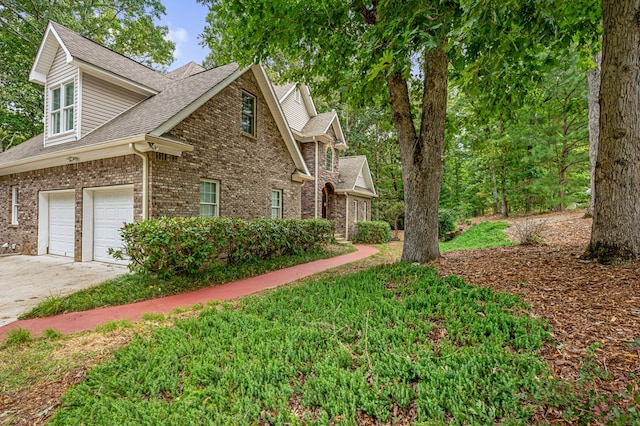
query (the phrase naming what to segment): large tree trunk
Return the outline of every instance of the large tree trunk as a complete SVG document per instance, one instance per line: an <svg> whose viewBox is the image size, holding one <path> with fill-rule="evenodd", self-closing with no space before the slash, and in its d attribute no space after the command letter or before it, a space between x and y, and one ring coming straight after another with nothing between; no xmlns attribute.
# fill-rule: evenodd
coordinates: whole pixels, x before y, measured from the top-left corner
<svg viewBox="0 0 640 426"><path fill-rule="evenodd" d="M590 175L590 202L585 217L592 217L594 212L595 198L595 172L597 156L599 133L600 102L601 67L602 53L598 52L593 59L596 67L587 74L588 90L589 131Z"/></svg>
<svg viewBox="0 0 640 426"><path fill-rule="evenodd" d="M595 176L595 192L596 198L591 239L585 257L604 263L616 263L638 259L640 254L640 66L640 0L603 0L603 43L602 74L600 98L601 109L600 120L600 136Z"/></svg>
<svg viewBox="0 0 640 426"><path fill-rule="evenodd" d="M447 96L448 58L442 46L425 53L424 62L424 92L419 136L416 132L411 112L407 83L401 73L397 72L388 76L387 80L394 124L396 128L401 152L405 198L405 238L403 248L402 260L424 263L439 257L438 236L438 211L440 196Z"/></svg>

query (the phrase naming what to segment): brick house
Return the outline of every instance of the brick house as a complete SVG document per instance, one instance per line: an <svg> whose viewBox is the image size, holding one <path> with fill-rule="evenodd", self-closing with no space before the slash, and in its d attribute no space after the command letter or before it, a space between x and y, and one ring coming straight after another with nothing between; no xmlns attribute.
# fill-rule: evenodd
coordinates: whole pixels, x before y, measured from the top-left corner
<svg viewBox="0 0 640 426"><path fill-rule="evenodd" d="M99 45L56 23L49 23L29 77L45 87L44 133L0 154L0 206L0 251L28 254L50 254L73 257L75 261L115 261L107 254L108 248L122 245L118 230L124 222L164 216L229 216L249 219L259 217L288 218L324 217L337 220L337 228L347 233L355 220L368 220L370 207L358 216L348 212L338 212L340 198L366 204L375 194L366 160L355 165L350 157L339 158L333 151L346 148L335 112L332 119L311 109L306 125L330 121L328 128L313 127L313 133L288 122L301 111L285 112L287 99L277 94L260 64L241 70L235 63L208 70L191 63L164 75ZM308 136L314 136L326 151L314 157L309 152ZM327 147L331 147L332 170L319 170L316 164L329 164ZM308 90L304 86L289 93L300 93L313 106ZM338 161L346 163L346 170L338 169ZM325 196L317 190L326 187ZM323 207L318 210L318 196Z"/></svg>

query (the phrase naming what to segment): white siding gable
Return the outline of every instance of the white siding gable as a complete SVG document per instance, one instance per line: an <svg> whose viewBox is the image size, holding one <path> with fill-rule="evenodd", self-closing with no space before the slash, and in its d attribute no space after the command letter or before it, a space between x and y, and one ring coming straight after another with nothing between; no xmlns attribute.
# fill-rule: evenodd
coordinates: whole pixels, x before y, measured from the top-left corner
<svg viewBox="0 0 640 426"><path fill-rule="evenodd" d="M365 180L363 175L362 170L359 173L359 174L356 181L356 187L358 187L367 188L368 186Z"/></svg>
<svg viewBox="0 0 640 426"><path fill-rule="evenodd" d="M78 116L79 70L66 62L66 55L62 48L58 47L53 63L47 75L45 90L45 112L44 129L45 133L44 142L45 146L76 140L78 136L79 127ZM63 83L68 83L74 81L74 98L75 102L74 109L74 132L52 136L50 127L51 95L51 89Z"/></svg>
<svg viewBox="0 0 640 426"><path fill-rule="evenodd" d="M81 136L83 136L127 110L144 99L145 96L132 92L88 74L82 72L82 95Z"/></svg>
<svg viewBox="0 0 640 426"><path fill-rule="evenodd" d="M310 116L304 103L302 100L298 89L291 91L287 97L281 101L281 106L288 123L291 128L300 132L309 120Z"/></svg>

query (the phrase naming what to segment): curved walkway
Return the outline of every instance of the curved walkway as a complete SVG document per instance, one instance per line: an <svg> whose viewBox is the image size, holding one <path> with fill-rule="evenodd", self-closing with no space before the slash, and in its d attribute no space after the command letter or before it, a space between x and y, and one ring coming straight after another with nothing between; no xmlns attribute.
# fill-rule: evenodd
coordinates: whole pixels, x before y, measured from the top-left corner
<svg viewBox="0 0 640 426"><path fill-rule="evenodd" d="M242 280L182 294L125 305L102 308L88 311L68 313L49 317L15 321L0 328L0 341L9 332L14 329L21 328L30 331L33 336L40 336L45 329L54 329L65 334L91 330L97 326L106 322L117 320L140 321L144 313L169 313L176 308L201 304L205 305L208 301L217 300L221 301L241 297L292 282L319 272L366 258L378 252L375 248L368 246L354 245L356 251L348 254L298 265Z"/></svg>

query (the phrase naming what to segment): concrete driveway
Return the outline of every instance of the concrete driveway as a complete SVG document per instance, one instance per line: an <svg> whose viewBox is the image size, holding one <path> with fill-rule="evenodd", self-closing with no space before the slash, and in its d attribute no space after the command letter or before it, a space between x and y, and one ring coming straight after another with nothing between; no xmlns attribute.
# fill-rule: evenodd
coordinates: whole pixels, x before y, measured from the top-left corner
<svg viewBox="0 0 640 426"><path fill-rule="evenodd" d="M33 256L12 255L8 256L0 256L0 327L16 320L18 316L36 305L48 296L64 296L128 272L127 268L123 266L96 262L75 262L70 258L55 256Z"/></svg>

